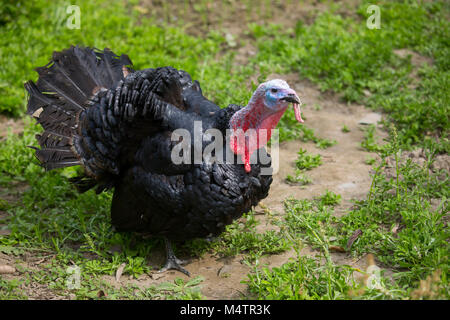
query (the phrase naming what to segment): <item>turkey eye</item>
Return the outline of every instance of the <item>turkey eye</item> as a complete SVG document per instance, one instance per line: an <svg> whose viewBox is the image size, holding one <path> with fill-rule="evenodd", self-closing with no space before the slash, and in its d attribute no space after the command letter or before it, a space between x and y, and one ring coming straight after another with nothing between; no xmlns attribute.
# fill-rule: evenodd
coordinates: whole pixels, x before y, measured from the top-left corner
<svg viewBox="0 0 450 320"><path fill-rule="evenodd" d="M278 91L279 90L274 88L272 89L271 90L272 93L277 93Z"/></svg>

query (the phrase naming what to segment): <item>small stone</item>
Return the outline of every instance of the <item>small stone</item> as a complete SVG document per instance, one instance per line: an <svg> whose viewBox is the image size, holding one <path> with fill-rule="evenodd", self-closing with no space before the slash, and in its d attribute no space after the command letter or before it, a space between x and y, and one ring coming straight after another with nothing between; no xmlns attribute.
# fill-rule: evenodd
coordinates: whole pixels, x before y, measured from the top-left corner
<svg viewBox="0 0 450 320"><path fill-rule="evenodd" d="M365 125L376 124L380 121L381 121L382 117L381 114L377 113L369 113L361 119L360 119L358 123L361 124Z"/></svg>
<svg viewBox="0 0 450 320"><path fill-rule="evenodd" d="M0 265L0 274L12 274L16 272L16 271L15 267L14 267L7 265Z"/></svg>
<svg viewBox="0 0 450 320"><path fill-rule="evenodd" d="M353 189L357 187L357 185L356 184L352 182L347 182L349 183L345 183L338 185L338 188L342 190L351 189Z"/></svg>

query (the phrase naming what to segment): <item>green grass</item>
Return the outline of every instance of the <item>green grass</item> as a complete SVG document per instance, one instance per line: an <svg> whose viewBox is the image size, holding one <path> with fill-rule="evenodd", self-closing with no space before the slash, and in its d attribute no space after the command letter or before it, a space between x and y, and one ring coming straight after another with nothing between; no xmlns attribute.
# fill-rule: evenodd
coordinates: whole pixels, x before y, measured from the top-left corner
<svg viewBox="0 0 450 320"><path fill-rule="evenodd" d="M203 38L196 38L188 35L178 28L168 26L164 27L155 26L150 19L141 16L136 8L137 2L133 0L124 5L121 1L103 2L77 1L81 12L81 29L70 29L66 27L67 16L65 10L70 4L69 0L49 3L39 2L19 1L21 9L11 13L10 21L1 26L2 34L0 41L0 56L8 57L8 64L0 65L0 94L4 99L0 107L0 112L16 116L23 114L25 107L25 91L22 84L27 80L38 78L33 68L47 64L53 51L66 48L73 44L81 44L101 48L108 47L118 54L127 53L132 60L136 69L167 65L187 71L202 84L204 91L221 105L232 103L243 103L249 96L248 89L239 85L244 82L243 73L235 73L231 65L232 53L227 53L219 60L215 59L226 39L216 31L212 31Z"/></svg>
<svg viewBox="0 0 450 320"><path fill-rule="evenodd" d="M330 248L342 248L356 257L369 252L374 254L381 265L394 270L394 285L399 290L406 290L406 296L412 294L413 289L419 286L419 281L432 276L433 271L440 270L442 275L438 297L448 299L450 293L446 275L448 271L448 257L449 249L448 240L450 235L445 218L448 214L448 199L450 191L448 184L448 172L428 172L433 157L421 167L410 160L397 164L397 171L393 177L387 176L384 172L387 154L374 174L372 186L367 199L356 203L354 208L340 218L334 216L331 206L337 204L339 197L329 192L314 201L290 199L286 203L286 211L285 224L290 235L294 238L299 238L318 250L323 250L328 256ZM351 249L347 248L347 241L358 228L362 233L352 244ZM432 199L441 199L439 204L433 208L431 203ZM389 155L394 158L399 149L391 149Z"/></svg>
<svg viewBox="0 0 450 320"><path fill-rule="evenodd" d="M289 242L281 231L271 230L260 233L256 232L255 227L261 223L256 218L254 212L249 213L244 215L243 218L226 227L226 231L221 236L219 241L213 244L217 253L226 256L233 256L242 253L247 253L249 260L255 260L263 255L280 253L286 251L291 247Z"/></svg>
<svg viewBox="0 0 450 320"><path fill-rule="evenodd" d="M331 262L322 264L316 259L306 256L298 256L297 260L292 260L284 264L278 268L276 267L271 270L267 268L258 269L256 266L254 273L248 275L248 280L243 282L249 284L249 289L252 294L260 299L277 300L332 300L355 299L398 299L402 297L402 293L399 289L391 287L388 281L385 277L381 276L379 278L380 283L384 286L383 291L366 285L366 283L357 281L354 276L354 273L365 275L364 271L345 265L337 265Z"/></svg>
<svg viewBox="0 0 450 320"><path fill-rule="evenodd" d="M302 172L304 171L296 168L295 174L294 176L290 175L287 175L286 178L286 182L293 184L306 185L311 183L312 181L312 179Z"/></svg>
<svg viewBox="0 0 450 320"><path fill-rule="evenodd" d="M361 147L367 151L372 152L380 152L383 150L383 146L377 143L377 139L375 135L376 128L375 125L369 125L368 127L364 129L364 138L362 142L361 143Z"/></svg>
<svg viewBox="0 0 450 320"><path fill-rule="evenodd" d="M19 280L5 280L1 278L0 279L0 300L20 300L28 298L26 296L19 287L21 283Z"/></svg>
<svg viewBox="0 0 450 320"><path fill-rule="evenodd" d="M323 163L322 162L320 154L313 155L306 153L308 152L304 149L300 148L299 152L298 153L298 157L296 161L295 162L297 169L304 171L305 170L310 170L319 166Z"/></svg>
<svg viewBox="0 0 450 320"><path fill-rule="evenodd" d="M444 182L438 177L438 173L428 174L429 162L423 167L412 164L410 160L398 167L402 179L398 180L387 177L378 170L378 174L373 177L372 190L367 200L356 202L356 207L340 218L333 216L332 206L337 204L339 196L329 192L314 200L287 199L285 222L280 223L285 227L290 239L297 239L305 242L320 253L320 260L305 256L300 256L295 260L290 261L278 268L269 269L265 267L256 266L246 281L251 292L260 299L450 299L450 288L447 277L448 271L449 231L445 224L444 216L448 216L448 172ZM337 265L332 261L330 252L337 249L358 256L368 252L375 255L380 272L377 287L371 286L367 283L368 270L364 271L345 265ZM346 245L353 232L359 229L364 231L348 249ZM430 200L436 197L442 197L442 201L436 208L432 208ZM388 277L381 271L387 267L393 271L392 277ZM355 274L365 275L364 281L355 280ZM392 190L398 190L398 194L393 193ZM428 185L424 191L423 185Z"/></svg>
<svg viewBox="0 0 450 320"><path fill-rule="evenodd" d="M230 103L245 104L258 83L271 73L296 73L318 85L321 90L337 93L345 102L357 102L386 114L385 128L391 128L385 146L377 140L374 127L368 127L361 145L366 151L379 153L381 162L366 161L375 168L370 193L339 219L334 214L334 206L339 204L340 196L330 192L311 200L288 199L285 216L265 216L273 225L268 232L256 232L259 221L253 211L231 224L220 238L211 242L196 240L176 248L177 252L200 257L208 251L219 256L242 255L253 268L246 281L253 296L262 299L416 299L449 297L448 272L448 172L429 172L434 156L449 152L449 38L449 5L445 0L418 4L414 1L378 1L381 11L381 29L368 30L365 25L367 1L362 1L356 14L339 15L337 3L307 23L300 19L292 29L270 23L243 25L247 39L227 38L223 30L211 30L198 37L188 35L182 27L171 25L157 25L149 15L144 15L138 1L82 1L76 1L81 10L81 30L72 30L65 27L67 1L50 2L10 1L0 8L0 54L6 62L0 65L0 113L17 117L24 116L26 98L23 82L38 77L33 68L47 64L54 50L61 50L75 44L110 48L118 54L127 53L137 69L167 65L185 70L200 81L204 94L223 107ZM0 299L26 299L22 286L34 281L62 296L72 293L79 299L200 299L201 277L185 282L180 280L144 289L128 285L118 289L103 280L102 276L113 276L121 264L126 263L123 276L137 278L152 271L146 260L161 243L157 240L145 240L133 235L112 232L110 221L111 192L95 195L92 191L79 195L67 181L78 169L71 168L45 173L27 146L36 144L34 136L40 130L27 118L24 134L10 136L0 142L0 210L8 212L9 236L0 236L0 251L19 257L27 251L37 255L52 254L55 258L39 270L22 270L23 281L0 279ZM373 289L353 277L366 271L334 264L330 258L335 248L342 248L356 258L371 252L379 267L393 271L393 277L382 276L383 289ZM279 123L281 141L294 139L313 143L319 148L331 147L336 141L317 137L314 130L296 122L290 107ZM298 257L278 268L268 269L258 264L258 257L297 248L300 240L319 252L320 257ZM320 155L310 155L300 149L295 175L287 178L288 182L306 185L311 181L302 171L321 165ZM400 160L400 151L422 146L429 153L424 167ZM81 289L71 292L65 287L66 267L74 263L80 267L83 274ZM246 65L237 66L234 62L237 49L249 41L258 50ZM432 63L418 68L412 65L412 56L400 57L393 50L405 48L428 58ZM208 19L207 1L195 5L204 22ZM347 241L358 228L363 233L347 249ZM386 174L387 158L395 165L393 177ZM263 9L260 14L268 18L271 10ZM18 197L16 188L27 185ZM344 124L341 131L349 132Z"/></svg>
<svg viewBox="0 0 450 320"><path fill-rule="evenodd" d="M317 147L321 149L325 149L334 145L337 144L337 141L317 137L312 129L303 124L299 124L295 119L294 112L292 109L288 109L283 116L280 121L277 127L279 130L279 135L280 141L286 141L295 139L299 139L304 142L313 141Z"/></svg>

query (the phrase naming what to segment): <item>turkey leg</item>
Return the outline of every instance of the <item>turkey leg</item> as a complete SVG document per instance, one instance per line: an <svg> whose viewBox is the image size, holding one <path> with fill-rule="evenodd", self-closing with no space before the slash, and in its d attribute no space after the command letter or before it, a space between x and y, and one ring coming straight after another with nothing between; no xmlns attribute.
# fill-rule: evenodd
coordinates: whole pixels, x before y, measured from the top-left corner
<svg viewBox="0 0 450 320"><path fill-rule="evenodd" d="M164 238L166 252L167 258L166 262L163 268L158 271L160 273L164 272L171 269L177 270L185 274L190 277L190 273L185 269L180 266L185 263L185 261L179 260L175 255L172 248L170 241L166 238Z"/></svg>

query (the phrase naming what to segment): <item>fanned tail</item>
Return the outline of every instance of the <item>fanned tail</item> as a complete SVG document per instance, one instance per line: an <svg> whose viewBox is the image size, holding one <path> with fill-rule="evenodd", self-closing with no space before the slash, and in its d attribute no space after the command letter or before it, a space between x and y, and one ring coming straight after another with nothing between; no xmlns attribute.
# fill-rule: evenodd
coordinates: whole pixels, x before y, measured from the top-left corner
<svg viewBox="0 0 450 320"><path fill-rule="evenodd" d="M35 135L41 149L33 147L36 151L36 156L46 170L82 164L82 156L76 152L74 145L81 141L78 128L80 116L90 105L90 100L98 91L111 88L133 70L128 67L132 64L127 55L118 56L108 49L102 51L94 48L73 46L68 49L58 52L54 52L52 59L47 65L36 69L39 75L37 83L29 81L24 85L29 94L27 113L35 118L44 129L43 133ZM80 179L74 182L79 184L84 191L94 186L94 182Z"/></svg>

